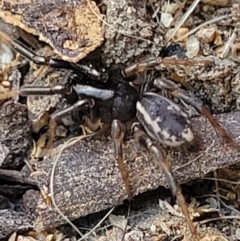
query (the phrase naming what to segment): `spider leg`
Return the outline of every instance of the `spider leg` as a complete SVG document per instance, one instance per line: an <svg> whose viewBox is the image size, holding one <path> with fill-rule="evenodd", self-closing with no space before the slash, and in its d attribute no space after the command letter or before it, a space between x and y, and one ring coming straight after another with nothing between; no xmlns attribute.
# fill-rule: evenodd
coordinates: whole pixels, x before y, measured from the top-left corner
<svg viewBox="0 0 240 241"><path fill-rule="evenodd" d="M78 96L74 89L67 85L56 85L51 87L45 86L29 86L25 85L27 86L21 86L20 90L16 93L22 96L41 95L50 95L59 94L65 96L68 100L78 98ZM57 120L58 120L68 115L77 110L88 108L90 108L94 106L94 101L91 99L83 99L76 101L70 106L60 111L55 112L50 116L49 131L49 140L47 144L46 149L50 149L54 139L54 135L57 124ZM0 97L5 97L3 93Z"/></svg>
<svg viewBox="0 0 240 241"><path fill-rule="evenodd" d="M134 138L143 146L150 152L152 153L156 161L159 165L159 166L163 171L165 175L171 190L174 196L176 196L177 201L182 210L182 214L183 213L185 217L192 235L196 235L196 229L190 217L185 199L181 191L181 189L176 180L172 172L170 165L164 156L161 150L155 145L153 143L146 133L143 130L138 123L134 123L132 127Z"/></svg>
<svg viewBox="0 0 240 241"><path fill-rule="evenodd" d="M168 58L163 58L159 57L157 58L153 58L151 57L141 62L133 64L128 67L125 68L122 72L123 76L127 78L133 75L137 72L142 72L149 68L158 66L159 65L183 65L200 66L204 66L213 64L213 62L209 60L188 60L184 59Z"/></svg>
<svg viewBox="0 0 240 241"><path fill-rule="evenodd" d="M45 86L30 86L25 85L27 86L23 86L18 90L9 91L9 92L2 94L0 94L0 100L4 100L18 95L22 96L41 95L50 95L59 94L64 95L69 93L72 91L70 86L64 85L56 85L51 87Z"/></svg>
<svg viewBox="0 0 240 241"><path fill-rule="evenodd" d="M166 89L171 95L175 97L183 100L187 103L191 105L196 108L196 110L207 118L216 131L223 139L227 144L232 144L239 150L240 150L240 146L237 145L229 135L226 131L218 122L211 113L209 109L205 106L204 105L201 100L200 100L186 91L182 89L179 88L179 86L170 80L157 78L156 80L155 78L154 84L155 86L161 89Z"/></svg>
<svg viewBox="0 0 240 241"><path fill-rule="evenodd" d="M18 95L22 96L39 95L52 95L54 94L69 95L73 94L72 88L68 85L70 84L64 85L62 85L58 84L60 85L55 85L51 87L45 86L40 86L24 85L18 90L13 90L6 93L0 94L0 100L3 100L14 97ZM85 85L78 84L74 87L75 91L75 94L79 96L83 95L98 99L105 100L112 98L114 95L114 91L110 90L105 90Z"/></svg>
<svg viewBox="0 0 240 241"><path fill-rule="evenodd" d="M19 41L12 39L8 36L2 32L0 30L0 36L12 49L16 51L24 57L28 59L38 65L48 66L53 68L62 69L76 70L77 69L79 70L93 79L105 82L108 78L108 77L107 73L98 71L90 66L80 64L76 64L65 61L60 59L52 58L41 56L36 55L34 52L19 42Z"/></svg>
<svg viewBox="0 0 240 241"><path fill-rule="evenodd" d="M54 140L55 132L55 130L57 126L57 121L66 116L78 110L86 109L91 108L94 106L94 101L90 99L80 99L82 100L78 100L77 102L70 106L60 111L57 111L50 115L49 132L49 138L48 142L46 146L46 149L50 149L51 146Z"/></svg>
<svg viewBox="0 0 240 241"><path fill-rule="evenodd" d="M113 139L114 143L115 158L116 158L120 172L121 172L122 177L127 193L130 199L131 199L132 195L130 188L130 186L128 172L125 167L123 161L122 145L124 137L125 132L125 128L126 129L124 124L117 120L113 120L111 128L111 135Z"/></svg>

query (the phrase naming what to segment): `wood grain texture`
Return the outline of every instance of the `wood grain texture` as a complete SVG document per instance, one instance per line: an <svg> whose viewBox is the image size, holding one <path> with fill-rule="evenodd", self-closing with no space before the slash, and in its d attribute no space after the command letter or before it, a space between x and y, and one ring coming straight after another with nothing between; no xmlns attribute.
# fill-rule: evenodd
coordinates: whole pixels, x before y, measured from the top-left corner
<svg viewBox="0 0 240 241"><path fill-rule="evenodd" d="M118 167L113 154L113 143L110 139L105 142L99 140L87 139L76 144L64 150L58 162L55 173L54 197L58 206L63 213L71 220L102 210L121 204L127 197ZM234 148L223 149L223 140L218 136L213 128L204 117L192 119L192 124L195 137L195 141L191 145L173 149L164 149L169 160L171 162L174 173L180 184L201 177L210 172L223 167L235 164L239 162L239 155ZM125 143L124 152L125 165L129 171L130 180L132 185L132 191L135 196L146 191L153 190L160 186L168 186L164 177L161 171L153 161L151 155L137 145L133 139ZM47 206L41 195L37 203L36 215L33 224L36 229L43 229L47 227L55 227L65 222L53 207ZM217 119L236 141L239 142L240 126L239 127L240 116L240 112L217 115ZM43 171L32 176L38 183L39 189L44 189L45 185L49 190L50 176L54 160L54 156L50 156L38 165L38 169Z"/></svg>

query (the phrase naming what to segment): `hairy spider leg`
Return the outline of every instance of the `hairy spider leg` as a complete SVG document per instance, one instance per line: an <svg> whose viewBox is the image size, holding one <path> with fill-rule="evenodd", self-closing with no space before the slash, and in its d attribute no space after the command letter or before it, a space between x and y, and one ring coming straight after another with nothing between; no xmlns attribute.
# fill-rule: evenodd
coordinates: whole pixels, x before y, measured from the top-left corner
<svg viewBox="0 0 240 241"><path fill-rule="evenodd" d="M55 130L57 126L57 121L68 115L69 115L73 112L80 110L92 108L94 105L94 101L91 99L80 99L82 100L78 100L77 102L70 106L65 108L65 109L59 111L55 111L54 113L50 115L49 134L49 138L48 142L46 146L46 149L50 149L52 144L54 140L55 132Z"/></svg>
<svg viewBox="0 0 240 241"><path fill-rule="evenodd" d="M69 86L65 85L56 85L51 87L45 86L32 86L28 85L30 86L23 86L18 90L14 90L7 93L1 94L0 95L0 100L5 100L5 99L13 97L17 95L23 96L38 95L50 95L59 94L64 95L71 92L71 88Z"/></svg>
<svg viewBox="0 0 240 241"><path fill-rule="evenodd" d="M91 78L95 80L103 81L103 82L107 81L108 77L107 73L98 71L90 66L84 65L77 63L77 64L66 61L59 59L52 58L41 56L39 56L31 50L19 42L19 41L12 39L4 33L0 31L0 37L2 37L9 46L20 54L24 57L28 59L38 65L48 66L53 68L62 69L76 70L76 69L83 73L87 75Z"/></svg>
<svg viewBox="0 0 240 241"><path fill-rule="evenodd" d="M128 172L125 167L123 162L123 158L122 147L124 137L126 129L125 125L118 120L114 120L112 121L111 130L111 135L113 139L114 143L114 146L115 158L117 161L119 169L121 173L124 184L129 198L130 199L132 198L132 194L130 188L130 184L129 179Z"/></svg>
<svg viewBox="0 0 240 241"><path fill-rule="evenodd" d="M219 135L221 136L226 144L234 145L237 149L239 152L240 150L240 146L234 142L234 141L226 131L218 122L213 116L208 108L204 105L202 101L189 93L185 90L179 88L179 86L170 80L159 78L158 78L154 80L154 85L159 88L162 89L166 89L171 95L175 97L183 100L187 103L191 105L196 108L197 111L206 117L211 124Z"/></svg>
<svg viewBox="0 0 240 241"><path fill-rule="evenodd" d="M181 189L176 180L172 172L170 164L168 162L164 156L161 150L154 144L153 143L149 137L144 131L140 124L139 123L135 123L132 125L132 129L135 140L143 146L150 152L152 153L156 162L163 171L165 175L173 195L176 197L178 203L181 208L182 212L184 215L192 235L196 236L196 229L190 217L186 202L181 190Z"/></svg>
<svg viewBox="0 0 240 241"><path fill-rule="evenodd" d="M155 58L151 57L141 62L133 64L128 67L127 67L122 71L124 77L129 77L133 75L137 72L142 72L149 68L158 66L159 65L184 65L197 66L201 66L212 65L214 62L210 60L188 60L184 59L168 58L160 58L162 57Z"/></svg>
<svg viewBox="0 0 240 241"><path fill-rule="evenodd" d="M68 115L77 110L88 108L92 108L94 105L94 101L91 99L82 99L77 101L72 105L60 111L55 112L50 115L49 132L49 140L47 144L46 149L50 149L54 139L56 126L57 126L57 120L58 120ZM58 94L66 96L68 98L72 96L77 95L73 89L69 86L65 85L56 85L52 87L42 86L22 86L18 92L18 94L22 96L41 95L49 95Z"/></svg>

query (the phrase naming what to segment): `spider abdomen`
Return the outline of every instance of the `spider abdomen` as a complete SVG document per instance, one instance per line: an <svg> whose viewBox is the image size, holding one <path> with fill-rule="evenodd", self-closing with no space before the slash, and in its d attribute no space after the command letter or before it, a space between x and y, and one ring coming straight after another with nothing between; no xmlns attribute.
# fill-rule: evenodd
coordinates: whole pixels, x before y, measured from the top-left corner
<svg viewBox="0 0 240 241"><path fill-rule="evenodd" d="M160 95L153 93L144 93L140 101L137 102L137 117L139 121L143 126L148 135L154 140L158 141L163 144L174 147L179 146L186 142L191 142L193 139L193 134L190 126L190 122L188 114L181 109L181 107L176 104L172 101Z"/></svg>

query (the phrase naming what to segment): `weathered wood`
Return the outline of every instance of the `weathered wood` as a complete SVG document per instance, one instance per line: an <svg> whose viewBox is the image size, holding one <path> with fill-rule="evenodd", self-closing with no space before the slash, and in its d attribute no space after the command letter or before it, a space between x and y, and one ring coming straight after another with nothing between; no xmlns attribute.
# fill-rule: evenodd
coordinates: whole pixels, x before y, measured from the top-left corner
<svg viewBox="0 0 240 241"><path fill-rule="evenodd" d="M48 0L43 2L38 0L24 1L14 1L5 1L0 3L0 17L6 22L19 27L29 33L39 36L39 39L51 45L55 53L59 55L64 60L72 62L77 62L85 57L103 43L104 39L104 25L102 21L92 13L91 9L101 16L100 12L95 2L83 0L79 1L66 0L56 1Z"/></svg>
<svg viewBox="0 0 240 241"><path fill-rule="evenodd" d="M24 163L24 159L28 158L32 147L31 130L31 124L28 118L28 111L26 106L19 103L15 103L14 101L8 101L1 105L0 116L0 168L7 168L16 169Z"/></svg>
<svg viewBox="0 0 240 241"><path fill-rule="evenodd" d="M0 239L6 238L10 234L19 230L23 230L32 229L33 227L31 223L31 219L24 213L20 212L16 212L12 210L6 209L4 210L0 210Z"/></svg>
<svg viewBox="0 0 240 241"><path fill-rule="evenodd" d="M64 150L58 162L55 173L54 197L58 206L63 213L71 220L102 210L121 204L127 197L125 189L113 153L113 144L111 140L104 142L97 140L88 139L80 142ZM204 117L198 118L192 120L195 137L195 142L188 146L167 150L167 156L172 164L173 169L178 181L182 183L198 178L216 169L235 164L239 162L239 155L234 148L223 149L223 144L222 140ZM165 179L161 172L151 160L151 155L147 153L138 146L132 139L124 148L124 155L129 173L134 195L155 189L160 186L167 186ZM40 197L36 210L37 216L33 223L35 229L42 229L49 227L57 226L65 222L53 207L47 206L43 198L44 197ZM237 142L239 142L240 127L238 123L240 122L240 111L235 113L223 114L217 116L218 120ZM31 176L39 182L39 188L43 190L46 185L49 189L50 175L55 158L53 156L46 159L38 165L39 170L44 171Z"/></svg>

